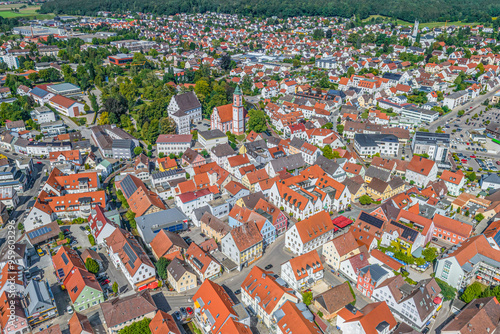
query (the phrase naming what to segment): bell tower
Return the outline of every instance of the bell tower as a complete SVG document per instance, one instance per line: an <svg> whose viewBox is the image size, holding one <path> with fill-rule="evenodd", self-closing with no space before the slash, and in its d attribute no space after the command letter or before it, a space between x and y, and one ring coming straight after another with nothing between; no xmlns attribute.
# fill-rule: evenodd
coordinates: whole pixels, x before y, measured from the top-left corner
<svg viewBox="0 0 500 334"><path fill-rule="evenodd" d="M233 97L232 116L233 122L232 129L234 134L243 134L245 130L244 127L244 117L243 96L238 85L234 92Z"/></svg>

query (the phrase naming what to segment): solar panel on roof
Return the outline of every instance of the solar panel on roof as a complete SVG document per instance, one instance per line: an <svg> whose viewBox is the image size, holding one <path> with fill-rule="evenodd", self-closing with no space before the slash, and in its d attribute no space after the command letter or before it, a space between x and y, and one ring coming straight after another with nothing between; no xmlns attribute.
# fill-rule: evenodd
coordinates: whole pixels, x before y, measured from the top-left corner
<svg viewBox="0 0 500 334"><path fill-rule="evenodd" d="M384 221L378 218L372 216L364 212L362 212L360 216L360 219L369 224L377 228L381 228L383 224Z"/></svg>
<svg viewBox="0 0 500 334"><path fill-rule="evenodd" d="M123 248L126 254L130 260L129 263L132 268L134 268L134 264L137 258L137 257L134 251L133 251L128 243L126 243Z"/></svg>
<svg viewBox="0 0 500 334"><path fill-rule="evenodd" d="M64 252L61 256L61 257L66 265L70 262L69 261L65 253Z"/></svg>
<svg viewBox="0 0 500 334"><path fill-rule="evenodd" d="M410 241L414 241L416 238L418 234L418 231L416 231L400 223L393 221L391 221L391 224L403 229L402 238L412 240Z"/></svg>
<svg viewBox="0 0 500 334"><path fill-rule="evenodd" d="M48 227L43 227L39 229L29 233L28 234L31 240L32 239L33 239L40 236L45 234L51 231L52 229Z"/></svg>
<svg viewBox="0 0 500 334"><path fill-rule="evenodd" d="M60 277L60 278L64 276L64 272L63 269L58 269L57 272L58 277Z"/></svg>
<svg viewBox="0 0 500 334"><path fill-rule="evenodd" d="M137 187L130 176L129 175L123 179L120 184L121 188L122 188L125 195L128 199L137 189Z"/></svg>

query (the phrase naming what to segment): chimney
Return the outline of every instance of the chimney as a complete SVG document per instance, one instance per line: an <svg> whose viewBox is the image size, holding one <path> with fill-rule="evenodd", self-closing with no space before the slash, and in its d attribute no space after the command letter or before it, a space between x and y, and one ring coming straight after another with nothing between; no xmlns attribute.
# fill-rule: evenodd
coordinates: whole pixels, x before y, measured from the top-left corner
<svg viewBox="0 0 500 334"><path fill-rule="evenodd" d="M482 309L484 305L484 303L480 303L479 308L480 309Z"/></svg>

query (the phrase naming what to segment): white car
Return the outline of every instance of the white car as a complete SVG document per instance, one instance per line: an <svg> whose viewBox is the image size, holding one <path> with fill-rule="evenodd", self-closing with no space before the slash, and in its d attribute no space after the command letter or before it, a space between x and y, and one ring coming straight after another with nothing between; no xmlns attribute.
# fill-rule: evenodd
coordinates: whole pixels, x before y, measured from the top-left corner
<svg viewBox="0 0 500 334"><path fill-rule="evenodd" d="M67 311L69 314L73 314L74 311L72 307L70 306L67 307Z"/></svg>

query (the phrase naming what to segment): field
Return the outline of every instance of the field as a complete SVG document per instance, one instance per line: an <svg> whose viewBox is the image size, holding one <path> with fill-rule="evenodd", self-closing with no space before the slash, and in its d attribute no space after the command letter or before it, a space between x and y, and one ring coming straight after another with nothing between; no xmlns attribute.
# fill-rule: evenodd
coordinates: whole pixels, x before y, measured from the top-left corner
<svg viewBox="0 0 500 334"><path fill-rule="evenodd" d="M471 25L471 26L480 24L476 22L470 23L468 23L459 21L456 21L452 22L436 22L420 23L418 28L422 28L427 27L431 29L438 27L450 26L453 25L458 26ZM395 22L388 17L387 17L379 15L370 15L369 17L364 20L365 22L371 20L372 18L374 19L381 18L386 19L387 22ZM412 26L413 28L414 23L401 20L397 19L399 20L396 21L398 25L408 26Z"/></svg>
<svg viewBox="0 0 500 334"><path fill-rule="evenodd" d="M20 8L23 4L11 4L9 5L0 5L0 16L6 18L11 18L24 17L28 18L47 19L51 18L55 15L51 14L39 14L36 12L41 6L29 6L25 8ZM11 8L19 8L19 12L15 12L11 11Z"/></svg>

